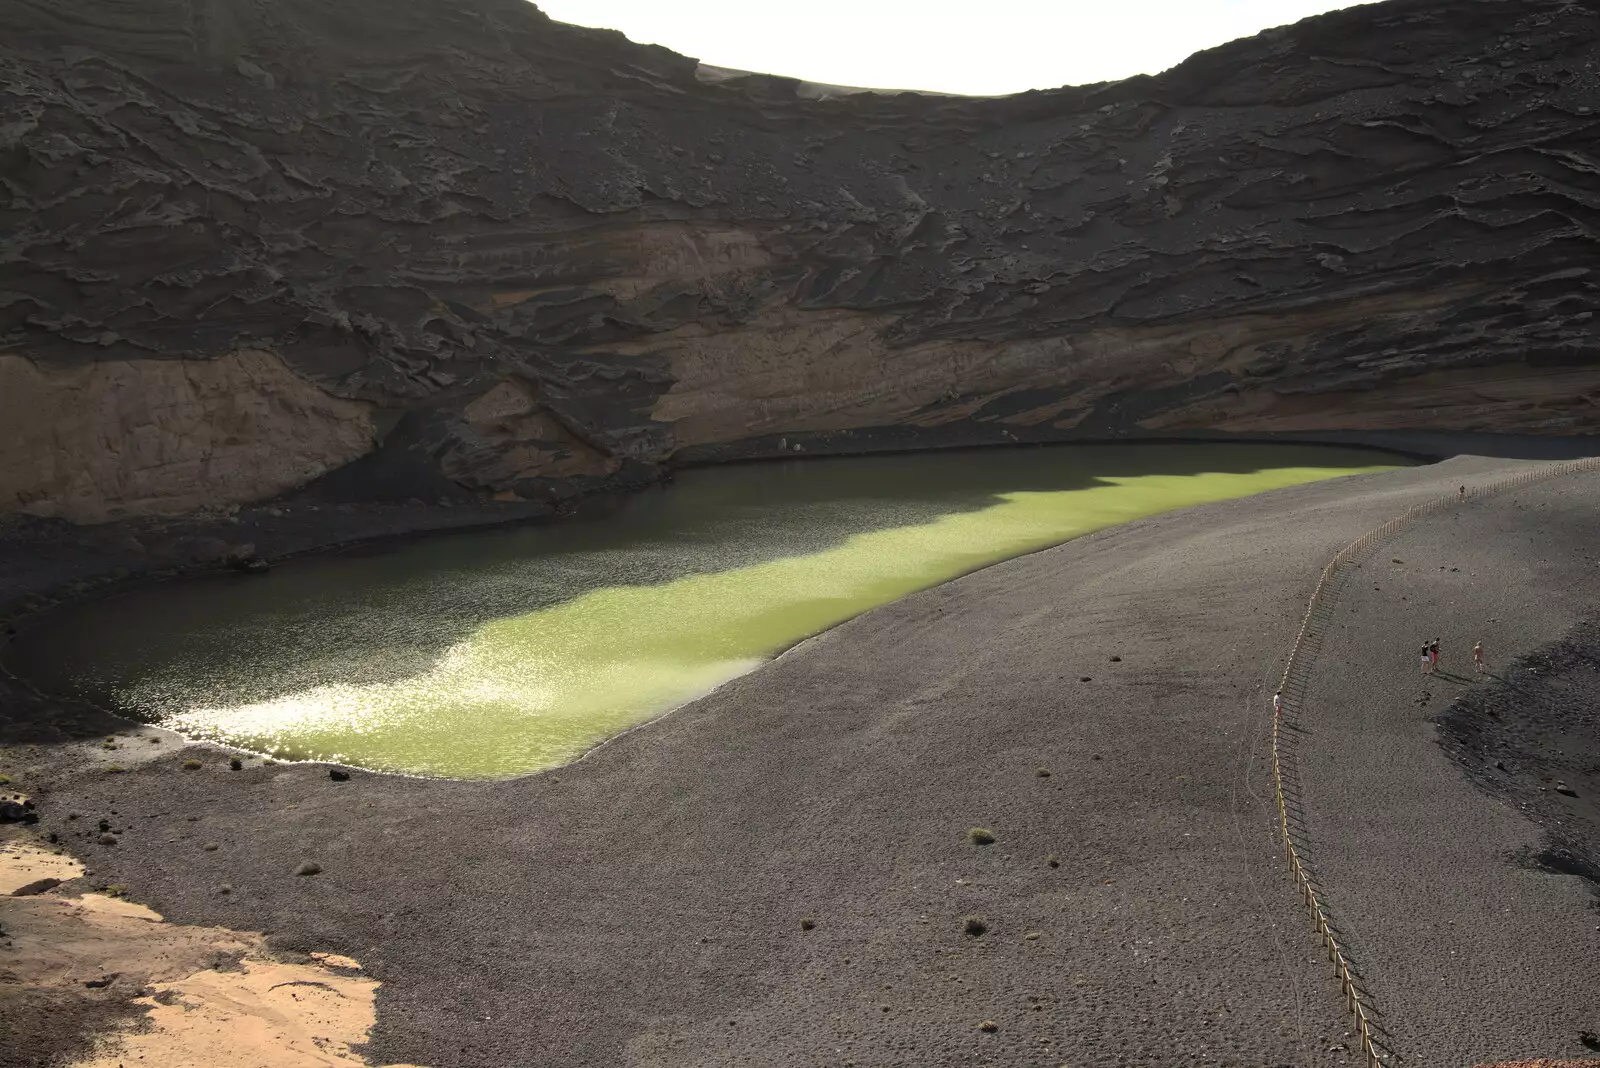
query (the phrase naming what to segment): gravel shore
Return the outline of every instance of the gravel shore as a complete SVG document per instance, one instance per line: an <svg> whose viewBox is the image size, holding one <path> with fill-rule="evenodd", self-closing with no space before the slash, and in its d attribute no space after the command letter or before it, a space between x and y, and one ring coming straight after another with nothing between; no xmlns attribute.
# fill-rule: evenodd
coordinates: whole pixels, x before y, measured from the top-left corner
<svg viewBox="0 0 1600 1068"><path fill-rule="evenodd" d="M1308 842L1337 924L1383 1013L1392 1048L1406 1063L1434 1068L1538 1056L1581 1056L1591 1051L1580 1035L1600 1033L1600 885L1580 870L1600 845L1580 809L1594 800L1557 794L1550 759L1567 749L1575 793L1587 793L1600 760L1591 682L1582 657L1571 658L1568 684L1534 675L1540 691L1506 692L1512 658L1574 634L1600 601L1595 524L1600 504L1600 474L1583 472L1473 500L1423 520L1384 544L1347 585L1313 676L1298 747ZM1418 647L1433 636L1443 640L1440 673L1420 676ZM1496 677L1476 678L1470 650L1481 639ZM1553 847L1580 861L1555 867L1538 860ZM1499 725L1489 738L1473 722Z"/></svg>
<svg viewBox="0 0 1600 1068"><path fill-rule="evenodd" d="M39 831L57 833L89 866L88 885L118 884L174 921L265 931L277 948L350 955L379 982L372 1060L449 1067L544 1065L1357 1065L1339 990L1281 863L1270 786L1270 695L1316 575L1334 550L1413 503L1520 468L1519 462L1460 458L1434 466L1314 484L1139 521L994 567L884 607L809 640L762 669L553 773L495 784L352 774L340 783L321 765L228 767L229 754L206 746L147 746L159 755L109 775L99 757L38 750ZM1474 1050L1479 1023L1407 1015L1408 949L1384 957L1364 941L1360 961L1389 1017L1466 1036L1448 1049ZM1594 923L1578 879L1532 874L1479 850L1462 861L1569 888L1527 898L1562 924ZM1503 654L1545 638L1513 629L1485 636ZM1327 882L1334 903L1362 900L1343 873ZM1452 649L1471 647L1434 613L1404 632L1436 623ZM1454 780L1438 787L1480 796L1428 737ZM1574 964L1566 991L1581 996L1590 973ZM1494 559L1496 535L1485 527L1476 549ZM114 846L92 832L101 817L113 824ZM1567 1055L1568 1045L1515 1053ZM1447 874L1468 887L1480 872Z"/></svg>

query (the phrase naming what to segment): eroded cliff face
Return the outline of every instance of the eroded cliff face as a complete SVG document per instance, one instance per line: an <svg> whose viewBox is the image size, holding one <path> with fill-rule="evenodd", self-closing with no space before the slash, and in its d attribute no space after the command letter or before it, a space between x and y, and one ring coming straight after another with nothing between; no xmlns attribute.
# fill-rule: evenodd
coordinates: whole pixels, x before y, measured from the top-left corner
<svg viewBox="0 0 1600 1068"><path fill-rule="evenodd" d="M1595 221L1600 202L1600 5L1590 0L1397 0L1334 13L1201 54L1163 76L994 99L813 93L786 78L706 76L690 58L550 21L522 0L416 0L400 5L282 0L0 0L0 181L0 390L6 390L0 505L84 519L260 498L358 457L502 498L555 496L714 450L729 455L845 432L915 431L919 441L1037 439L1214 429L1240 432L1392 428L1600 433Z"/></svg>

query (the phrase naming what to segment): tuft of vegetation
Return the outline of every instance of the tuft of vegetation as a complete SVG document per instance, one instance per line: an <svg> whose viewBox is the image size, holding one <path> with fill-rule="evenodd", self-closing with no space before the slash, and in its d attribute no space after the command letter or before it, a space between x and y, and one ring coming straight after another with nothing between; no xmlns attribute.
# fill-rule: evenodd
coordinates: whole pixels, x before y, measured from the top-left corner
<svg viewBox="0 0 1600 1068"><path fill-rule="evenodd" d="M106 766L104 770L108 773L122 773L128 770L124 767L116 764Z"/></svg>
<svg viewBox="0 0 1600 1068"><path fill-rule="evenodd" d="M1054 855L1046 857L1046 864L1051 868L1059 868L1061 863L1060 859Z"/></svg>
<svg viewBox="0 0 1600 1068"><path fill-rule="evenodd" d="M978 1029L982 1032L987 1033L995 1033L999 1029L997 1023L991 1020L984 1020L978 1025Z"/></svg>
<svg viewBox="0 0 1600 1068"><path fill-rule="evenodd" d="M817 924L815 919L808 917L802 917L799 922L802 930L807 931L813 930Z"/></svg>
<svg viewBox="0 0 1600 1068"><path fill-rule="evenodd" d="M968 830L967 835L969 839L973 844L980 845L987 845L996 842L996 835L990 829L979 827L973 827Z"/></svg>
<svg viewBox="0 0 1600 1068"><path fill-rule="evenodd" d="M10 777L6 775L0 774L0 785L6 785L11 783Z"/></svg>
<svg viewBox="0 0 1600 1068"><path fill-rule="evenodd" d="M200 760L192 759L187 759L182 762L181 767L185 770L198 770L204 766Z"/></svg>
<svg viewBox="0 0 1600 1068"><path fill-rule="evenodd" d="M980 937L988 931L988 924L982 918L975 916L970 916L963 919L963 932L972 937Z"/></svg>
<svg viewBox="0 0 1600 1068"><path fill-rule="evenodd" d="M1050 778L1052 773L1048 768L1040 768L1036 769L1036 776L1042 778Z"/></svg>

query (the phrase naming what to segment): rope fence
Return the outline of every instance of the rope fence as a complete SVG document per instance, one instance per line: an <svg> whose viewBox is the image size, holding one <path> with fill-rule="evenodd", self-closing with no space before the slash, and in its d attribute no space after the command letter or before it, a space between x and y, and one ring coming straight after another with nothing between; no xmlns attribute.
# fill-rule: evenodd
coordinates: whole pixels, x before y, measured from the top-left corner
<svg viewBox="0 0 1600 1068"><path fill-rule="evenodd" d="M1345 580L1375 546L1415 522L1470 499L1494 494L1576 472L1600 470L1600 456L1543 466L1496 481L1426 501L1374 528L1337 552L1323 570L1312 593L1284 671L1279 691L1282 696L1273 718L1272 746L1274 790L1287 863L1339 981L1355 1026L1367 1068L1383 1068L1385 1055L1379 1048L1369 995L1363 990L1337 933L1328 916L1325 898L1318 891L1303 856L1304 836L1291 827L1291 810L1299 808L1298 783L1285 753L1284 732L1288 714L1302 710L1311 672Z"/></svg>

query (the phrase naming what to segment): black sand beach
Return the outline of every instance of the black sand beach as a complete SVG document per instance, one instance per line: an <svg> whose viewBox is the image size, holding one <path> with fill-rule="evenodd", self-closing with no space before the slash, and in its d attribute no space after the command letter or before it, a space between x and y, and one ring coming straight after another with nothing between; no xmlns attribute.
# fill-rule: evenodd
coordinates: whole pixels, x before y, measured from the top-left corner
<svg viewBox="0 0 1600 1068"><path fill-rule="evenodd" d="M867 614L797 647L772 664L555 772L503 783L431 781L355 773L335 783L322 766L227 766L227 752L191 745L109 775L99 752L39 773L40 831L55 832L89 865L86 885L118 884L174 921L265 931L280 949L349 954L381 983L371 1060L429 1065L1014 1065L1340 1065L1360 1062L1337 987L1283 868L1270 799L1270 696L1315 576L1335 549L1414 503L1522 468L1521 463L1460 457L1435 466L1315 484L1144 520L988 569ZM1416 938L1404 900L1384 906L1399 919L1377 939L1363 883L1335 864L1334 826L1312 827L1331 902L1355 918L1357 959L1406 1063L1455 1064L1465 1052L1570 1053L1575 1006L1600 1004L1592 966L1509 925L1496 931L1503 1005L1548 1021L1528 1030L1513 1013L1466 1024L1443 1008L1474 1008L1446 941ZM1462 603L1461 623L1429 607L1412 620L1373 619L1363 632L1385 656L1430 626L1464 654L1470 621L1489 613L1509 622L1485 638L1501 655L1560 636L1584 596L1575 588L1553 613L1538 588L1513 608ZM1466 908L1480 885L1506 886L1554 932L1595 926L1583 880L1535 872L1484 847L1437 874ZM1553 511L1531 524L1509 499L1471 503L1431 524L1478 522L1471 555L1445 562L1438 542L1396 549L1394 556L1504 572L1499 540L1560 530ZM1600 479L1585 475L1549 488L1563 522L1580 524ZM1442 793L1493 807L1420 728L1415 748L1436 753ZM1415 665L1403 654L1372 691L1416 696ZM1498 839L1538 842L1538 825L1500 809ZM1438 990L1420 990L1409 961L1425 961ZM106 846L92 830L103 817L120 833ZM992 829L992 845L969 841L971 827ZM1318 699L1345 685L1331 674Z"/></svg>
<svg viewBox="0 0 1600 1068"><path fill-rule="evenodd" d="M1600 474L1573 474L1468 502L1424 520L1386 543L1348 584L1317 666L1299 747L1307 837L1335 919L1385 1016L1393 1047L1409 1064L1444 1065L1589 1053L1579 1035L1600 1029L1600 910L1596 910L1594 791L1596 744L1591 628L1579 624L1593 613L1600 587L1593 533ZM1442 638L1441 672L1421 677L1416 647L1430 637ZM1477 680L1470 648L1482 640L1493 675ZM1514 657L1548 646L1552 648L1513 665ZM1565 779L1577 797L1553 791Z"/></svg>

